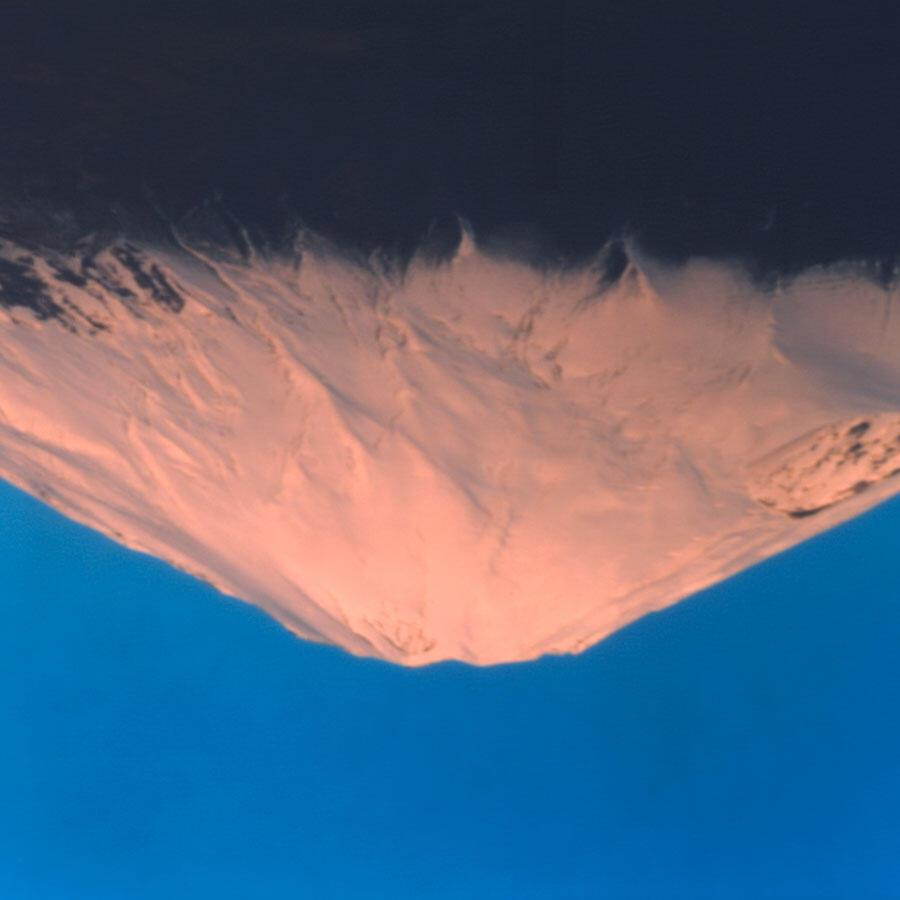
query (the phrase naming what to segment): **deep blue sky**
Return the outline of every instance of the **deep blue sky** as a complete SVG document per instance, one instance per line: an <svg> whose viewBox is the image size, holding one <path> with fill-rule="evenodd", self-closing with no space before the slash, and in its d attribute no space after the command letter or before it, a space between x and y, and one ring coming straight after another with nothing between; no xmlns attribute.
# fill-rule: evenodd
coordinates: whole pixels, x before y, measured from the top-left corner
<svg viewBox="0 0 900 900"><path fill-rule="evenodd" d="M156 561L133 554L66 520L8 486L0 494L0 896L14 900L121 900L125 898L549 898L790 898L900 898L900 604L896 560L900 504L894 503L665 612L643 620L581 656L481 671L451 664L412 672L300 642L251 607L227 600Z"/></svg>

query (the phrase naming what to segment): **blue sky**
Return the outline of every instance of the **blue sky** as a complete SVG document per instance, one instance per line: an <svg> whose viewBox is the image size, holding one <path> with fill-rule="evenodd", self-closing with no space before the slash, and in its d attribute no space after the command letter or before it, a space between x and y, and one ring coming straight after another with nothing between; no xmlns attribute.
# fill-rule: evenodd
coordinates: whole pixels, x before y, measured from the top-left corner
<svg viewBox="0 0 900 900"><path fill-rule="evenodd" d="M900 896L900 604L896 558L900 503L891 504L660 614L653 614L579 657L483 670L448 664L412 672L300 642L254 609L220 596L154 560L131 553L62 518L10 487L0 489L0 897L51 900L146 898L638 898L891 898Z"/></svg>

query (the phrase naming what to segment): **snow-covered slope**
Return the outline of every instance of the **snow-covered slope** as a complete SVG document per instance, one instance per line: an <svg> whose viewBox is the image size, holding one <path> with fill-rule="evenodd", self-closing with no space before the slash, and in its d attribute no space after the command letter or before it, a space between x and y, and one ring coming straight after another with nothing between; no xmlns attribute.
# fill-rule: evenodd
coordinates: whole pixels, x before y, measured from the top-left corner
<svg viewBox="0 0 900 900"><path fill-rule="evenodd" d="M580 650L636 618L668 604L855 514L900 490L900 337L896 295L845 271L812 271L776 291L762 292L728 267L697 261L673 271L613 247L579 270L541 271L517 261L485 257L468 238L450 262L414 261L403 274L375 262L358 263L299 240L295 254L259 255L247 243L241 256L183 239L166 250L125 241L87 242L65 254L5 240L0 249L0 476L125 545L161 557L232 595L257 604L301 636L410 665L452 658L484 664Z"/></svg>

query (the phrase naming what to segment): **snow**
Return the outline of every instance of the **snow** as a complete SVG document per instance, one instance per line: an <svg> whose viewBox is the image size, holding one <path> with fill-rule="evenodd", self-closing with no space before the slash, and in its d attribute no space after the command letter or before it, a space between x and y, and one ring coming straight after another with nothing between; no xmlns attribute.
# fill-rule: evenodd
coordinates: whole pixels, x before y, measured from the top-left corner
<svg viewBox="0 0 900 900"><path fill-rule="evenodd" d="M227 254L182 236L168 248L123 241L84 245L67 254L5 241L0 253L0 336L0 476L128 547L157 556L236 597L257 604L302 637L410 666L453 658L484 665L581 650L650 611L660 609L867 509L900 490L900 331L896 294L844 268L812 270L769 292L753 285L736 266L699 260L671 269L628 247L629 265L617 279L606 278L603 251L593 265L553 270L484 254L468 232L452 261L414 260L404 272L378 260L357 261L301 238L292 254ZM15 294L26 275L31 301Z"/></svg>

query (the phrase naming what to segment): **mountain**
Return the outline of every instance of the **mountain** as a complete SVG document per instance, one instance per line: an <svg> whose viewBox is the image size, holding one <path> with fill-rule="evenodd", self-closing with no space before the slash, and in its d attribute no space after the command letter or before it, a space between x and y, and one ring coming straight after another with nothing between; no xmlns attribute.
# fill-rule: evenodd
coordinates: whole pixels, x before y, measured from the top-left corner
<svg viewBox="0 0 900 900"><path fill-rule="evenodd" d="M288 249L263 250L233 221L231 243L211 240L182 223L164 240L85 237L64 247L9 235L0 246L0 476L128 547L159 557L233 596L257 604L301 637L411 666L449 659L488 664L580 651L644 614L659 609L867 509L900 490L900 327L896 291L854 266L816 268L762 287L738 266L700 259L665 266L626 241L613 242L586 264L556 267L481 248L469 233L449 255L420 253L401 266L382 256L354 257L301 232Z"/></svg>

